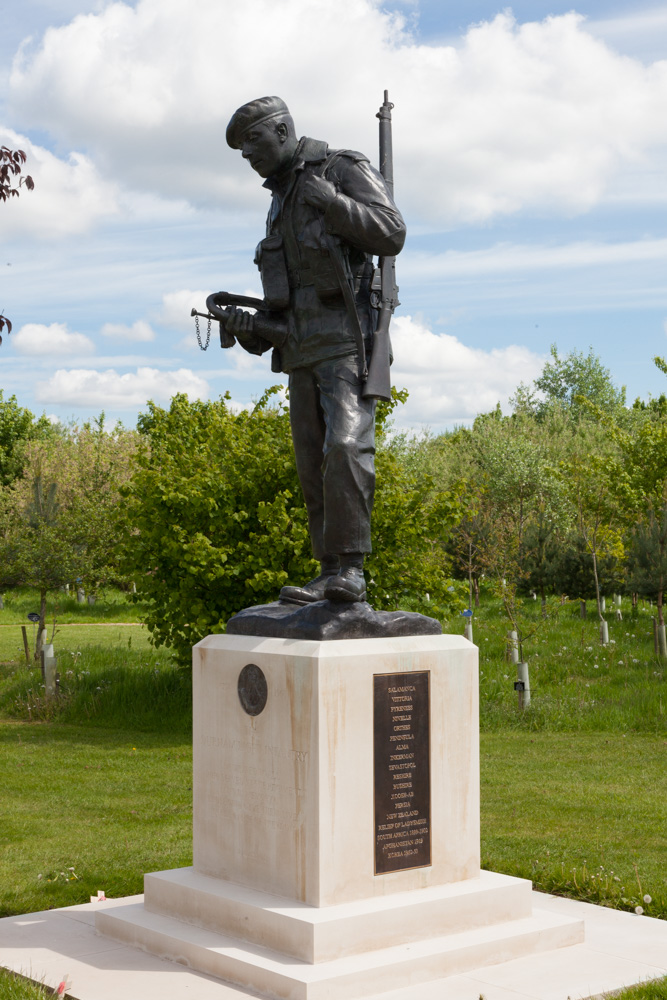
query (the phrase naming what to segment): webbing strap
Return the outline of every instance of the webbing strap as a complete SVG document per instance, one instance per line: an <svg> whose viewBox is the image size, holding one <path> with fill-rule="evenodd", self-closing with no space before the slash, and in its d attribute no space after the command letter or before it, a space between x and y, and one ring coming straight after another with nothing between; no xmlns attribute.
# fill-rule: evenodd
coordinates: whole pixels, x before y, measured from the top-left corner
<svg viewBox="0 0 667 1000"><path fill-rule="evenodd" d="M321 217L323 233L348 314L359 358L361 381L366 382L368 375L364 336L355 302L352 284L346 276L338 249L335 242L327 231L323 213ZM329 169L338 158L345 152L339 151L332 155L323 167L320 176L326 179L326 175Z"/></svg>

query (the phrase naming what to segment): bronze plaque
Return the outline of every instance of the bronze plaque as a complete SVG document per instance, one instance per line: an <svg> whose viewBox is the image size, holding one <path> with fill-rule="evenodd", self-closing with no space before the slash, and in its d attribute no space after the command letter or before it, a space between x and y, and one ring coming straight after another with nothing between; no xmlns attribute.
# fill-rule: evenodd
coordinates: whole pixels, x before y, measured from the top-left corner
<svg viewBox="0 0 667 1000"><path fill-rule="evenodd" d="M374 781L375 827L375 875L431 865L430 816L430 726L429 671L415 673L374 675Z"/></svg>
<svg viewBox="0 0 667 1000"><path fill-rule="evenodd" d="M238 679L237 688L239 699L244 710L248 715L255 716L260 715L267 703L268 690L266 678L260 667L254 664L250 663L241 670Z"/></svg>

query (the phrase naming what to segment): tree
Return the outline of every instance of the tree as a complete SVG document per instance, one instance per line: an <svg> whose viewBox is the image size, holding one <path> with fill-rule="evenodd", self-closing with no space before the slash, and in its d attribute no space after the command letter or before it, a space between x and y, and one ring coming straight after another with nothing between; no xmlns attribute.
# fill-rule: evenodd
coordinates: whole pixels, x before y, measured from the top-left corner
<svg viewBox="0 0 667 1000"><path fill-rule="evenodd" d="M667 412L659 401L651 400L649 405L635 405L631 411L632 420L620 422L618 416L607 412L597 405L589 402L586 406L614 444L615 454L608 467L607 481L618 511L629 531L649 509L659 510L667 499ZM667 363L657 356L654 360L658 368L667 372Z"/></svg>
<svg viewBox="0 0 667 1000"><path fill-rule="evenodd" d="M586 412L582 407L582 399L586 399L604 411L612 413L625 405L625 388L618 388L614 385L609 371L590 347L587 354L576 350L571 351L564 357L559 356L555 343L550 349L551 361L546 362L541 374L534 382L534 388L545 397L541 403L525 387L521 387L515 399L525 405L533 405L538 418L543 418L551 407L561 406L578 415Z"/></svg>
<svg viewBox="0 0 667 1000"><path fill-rule="evenodd" d="M3 145L0 149L0 200L5 201L9 200L13 197L18 197L22 186L29 190L34 190L34 181L30 175L20 176L26 157L24 150L13 150ZM0 314L0 333L6 327L9 334L12 328L11 320ZM0 345L3 338L0 334Z"/></svg>
<svg viewBox="0 0 667 1000"><path fill-rule="evenodd" d="M589 599L597 600L597 595L594 566L591 552L585 538L575 530L564 537L555 548L549 568L552 590L584 602ZM625 553L617 533L611 537L612 544L597 548L595 565L600 593L608 594L623 590L625 582L624 566L625 562Z"/></svg>
<svg viewBox="0 0 667 1000"><path fill-rule="evenodd" d="M443 489L428 472L419 474L403 462L401 453L393 449L385 434L386 420L393 407L407 398L407 392L393 391L392 404L378 404L377 432L378 444L376 464L377 480L372 525L373 552L367 557L368 599L378 609L392 610L398 607L442 619L455 608L463 608L463 603L451 578L451 560L447 552L447 544L454 527L464 515L465 507L462 484L458 483L451 489Z"/></svg>
<svg viewBox="0 0 667 1000"><path fill-rule="evenodd" d="M465 569L470 590L474 590L474 578L483 570L499 598L508 624L517 633L520 654L523 658L525 644L542 629L550 616L546 577L537 579L556 536L563 531L566 515L562 486L553 468L549 430L536 421L534 414L525 410L504 418L499 407L490 413L478 416L471 430L459 430L452 437L455 465L466 484L467 514L456 529L453 545L458 554L458 566ZM543 618L536 623L533 614L525 615L519 595L527 589L531 576L533 585L537 583L543 600ZM555 612L562 606L556 601Z"/></svg>
<svg viewBox="0 0 667 1000"><path fill-rule="evenodd" d="M658 625L663 630L661 647L661 655L667 655L664 645L664 618L663 609L665 588L667 587L667 502L665 502L657 513L650 507L647 514L634 530L631 545L631 577L633 589L646 596L657 599Z"/></svg>
<svg viewBox="0 0 667 1000"><path fill-rule="evenodd" d="M38 439L45 439L59 432L48 420L44 415L37 418L27 409L19 406L15 394L5 400L2 388L0 391L0 487L7 486L22 475L25 461L25 447L28 441Z"/></svg>
<svg viewBox="0 0 667 1000"><path fill-rule="evenodd" d="M30 477L20 481L20 489L11 491L11 496L6 496L2 518L4 539L0 555L3 567L2 574L5 581L15 584L26 583L38 588L40 595L40 620L37 636L36 656L41 648L41 634L45 624L47 591L60 587L75 576L78 566L78 539L73 535L67 522L67 507L63 503L57 483L50 478L38 459L34 465Z"/></svg>
<svg viewBox="0 0 667 1000"><path fill-rule="evenodd" d="M479 606L479 596L480 578L483 574L486 565L484 554L488 546L487 525L480 511L480 500L476 495L474 490L467 486L463 494L467 507L466 513L452 531L448 547L452 554L455 567L459 573L467 577L468 587L468 606L470 610Z"/></svg>
<svg viewBox="0 0 667 1000"><path fill-rule="evenodd" d="M618 498L624 487L627 491L627 479L617 461L613 462L600 455L587 455L575 454L561 465L561 473L564 487L577 521L577 534L584 542L592 561L593 578L598 615L601 625L604 621L601 602L600 557L614 553L624 554L619 529L620 515Z"/></svg>
<svg viewBox="0 0 667 1000"><path fill-rule="evenodd" d="M485 557L488 571L501 580L509 578L520 590L525 581L527 563L541 564L553 534L560 529L564 516L562 485L555 474L546 448L534 419L526 415L517 415L507 418L496 414L475 420L471 444L471 451L477 470L475 477L481 484L480 507L485 523Z"/></svg>
<svg viewBox="0 0 667 1000"><path fill-rule="evenodd" d="M136 435L120 428L110 434L105 431L103 415L92 425L71 428L58 435L28 442L25 447L25 464L22 475L0 491L0 564L4 582L36 586L40 593L40 633L44 625L47 593L80 576L91 591L117 573L125 513L119 502L119 486L130 477L130 466L135 449Z"/></svg>

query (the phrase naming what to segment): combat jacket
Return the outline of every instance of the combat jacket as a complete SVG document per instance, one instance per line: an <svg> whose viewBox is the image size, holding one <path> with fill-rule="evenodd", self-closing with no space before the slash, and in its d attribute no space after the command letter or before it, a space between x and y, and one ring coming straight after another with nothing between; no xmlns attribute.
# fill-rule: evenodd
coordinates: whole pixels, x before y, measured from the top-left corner
<svg viewBox="0 0 667 1000"><path fill-rule="evenodd" d="M405 224L380 174L362 154L347 150L330 150L325 142L303 137L299 142L293 161L282 175L267 180L264 185L273 193L265 230L273 245L281 244L287 271L289 301L283 313L287 320L287 336L272 364L274 370L288 372L294 369L355 353L356 343L350 316L331 270L331 253L337 253L354 291L358 314L368 347L376 322L376 312L371 303L372 255L393 256L401 250L405 239ZM335 184L337 195L324 212L306 203L303 194L304 180L312 174L323 177ZM261 243L257 259L261 270Z"/></svg>

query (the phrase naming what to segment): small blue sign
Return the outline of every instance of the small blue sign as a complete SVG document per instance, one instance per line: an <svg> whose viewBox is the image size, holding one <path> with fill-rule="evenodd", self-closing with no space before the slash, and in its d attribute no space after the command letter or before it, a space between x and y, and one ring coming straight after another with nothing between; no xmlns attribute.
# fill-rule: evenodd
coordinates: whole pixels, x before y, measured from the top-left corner
<svg viewBox="0 0 667 1000"><path fill-rule="evenodd" d="M469 618L473 617L473 612L471 609L467 609L461 612L462 616Z"/></svg>
<svg viewBox="0 0 667 1000"><path fill-rule="evenodd" d="M30 621L34 623L38 623L40 620L40 615L37 613L28 613L27 617Z"/></svg>

